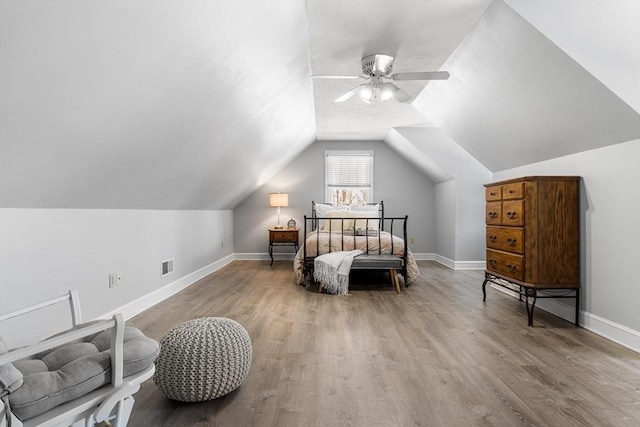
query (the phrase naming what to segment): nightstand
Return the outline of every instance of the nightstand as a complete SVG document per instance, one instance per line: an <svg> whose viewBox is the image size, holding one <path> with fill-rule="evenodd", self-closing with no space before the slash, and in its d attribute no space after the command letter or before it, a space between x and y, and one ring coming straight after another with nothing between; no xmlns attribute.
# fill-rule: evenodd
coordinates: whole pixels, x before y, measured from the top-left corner
<svg viewBox="0 0 640 427"><path fill-rule="evenodd" d="M269 254L271 258L271 266L273 263L273 250L274 246L293 246L296 252L298 251L299 229L297 228L291 228L293 229L285 228L281 229L269 228Z"/></svg>

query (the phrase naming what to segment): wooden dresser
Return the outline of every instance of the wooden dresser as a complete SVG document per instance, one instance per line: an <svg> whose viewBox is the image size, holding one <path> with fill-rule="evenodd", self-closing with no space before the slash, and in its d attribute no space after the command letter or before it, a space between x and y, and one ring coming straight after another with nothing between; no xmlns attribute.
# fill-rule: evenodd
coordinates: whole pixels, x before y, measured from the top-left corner
<svg viewBox="0 0 640 427"><path fill-rule="evenodd" d="M486 267L483 285L483 301L486 301L486 284L490 282L510 289L525 297L529 326L533 326L533 309L538 298L575 298L576 308L576 326L578 322L580 275L579 252L579 177L569 176L533 176L486 184Z"/></svg>

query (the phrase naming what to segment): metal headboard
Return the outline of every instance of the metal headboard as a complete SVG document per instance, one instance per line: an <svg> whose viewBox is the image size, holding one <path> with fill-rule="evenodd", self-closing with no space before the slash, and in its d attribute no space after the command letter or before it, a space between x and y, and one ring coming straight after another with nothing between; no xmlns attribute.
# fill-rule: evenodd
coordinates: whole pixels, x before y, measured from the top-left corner
<svg viewBox="0 0 640 427"><path fill-rule="evenodd" d="M378 215L380 219L384 219L384 201L367 203L363 205L371 206L375 205L379 205L379 215ZM318 223L318 221L314 219L317 218L316 209L316 202L312 200L312 217L315 221L312 221L312 231L316 230ZM384 231L384 221L380 221L380 225ZM324 202L319 204L325 204Z"/></svg>

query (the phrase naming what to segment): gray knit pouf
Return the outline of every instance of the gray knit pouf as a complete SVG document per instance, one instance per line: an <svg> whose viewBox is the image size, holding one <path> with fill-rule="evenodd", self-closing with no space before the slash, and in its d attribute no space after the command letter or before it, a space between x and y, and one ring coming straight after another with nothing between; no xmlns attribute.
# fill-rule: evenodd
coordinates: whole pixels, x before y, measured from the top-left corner
<svg viewBox="0 0 640 427"><path fill-rule="evenodd" d="M154 381L160 390L171 399L186 402L205 401L223 396L238 388L247 377L252 359L252 347L250 337L242 325L231 319L216 317L210 317L191 320L178 325L170 330L160 341L160 353L156 361L156 371L154 375Z"/></svg>

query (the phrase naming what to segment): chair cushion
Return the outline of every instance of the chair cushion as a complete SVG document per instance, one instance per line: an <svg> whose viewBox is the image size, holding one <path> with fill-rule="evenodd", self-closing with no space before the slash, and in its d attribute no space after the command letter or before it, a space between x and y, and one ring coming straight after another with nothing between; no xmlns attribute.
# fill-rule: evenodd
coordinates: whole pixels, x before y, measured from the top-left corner
<svg viewBox="0 0 640 427"><path fill-rule="evenodd" d="M111 331L107 330L84 338L15 362L14 366L23 374L23 385L8 396L12 412L22 420L34 417L54 407L84 395L102 386L111 382L110 349ZM125 326L124 330L123 363L123 377L138 373L152 365L159 352L158 342L145 336L141 331L133 327Z"/></svg>
<svg viewBox="0 0 640 427"><path fill-rule="evenodd" d="M23 375L12 363L8 363L0 366L0 398L12 392L20 387L23 382ZM2 337L0 337L0 355L7 353L8 349Z"/></svg>
<svg viewBox="0 0 640 427"><path fill-rule="evenodd" d="M9 419L8 414L9 409L4 405L9 403L7 395L19 388L23 382L23 374L11 363L7 363L0 366L0 426L5 426L9 423L5 420ZM2 337L0 337L0 355L7 353L8 349Z"/></svg>

